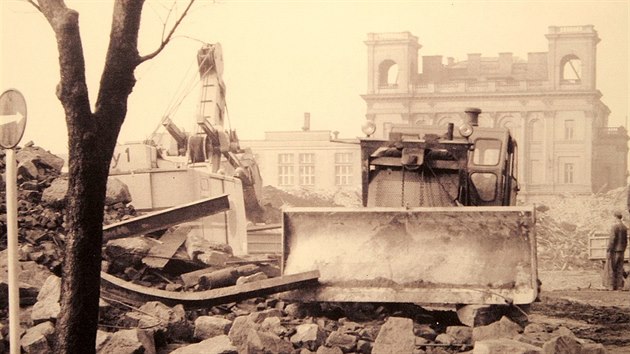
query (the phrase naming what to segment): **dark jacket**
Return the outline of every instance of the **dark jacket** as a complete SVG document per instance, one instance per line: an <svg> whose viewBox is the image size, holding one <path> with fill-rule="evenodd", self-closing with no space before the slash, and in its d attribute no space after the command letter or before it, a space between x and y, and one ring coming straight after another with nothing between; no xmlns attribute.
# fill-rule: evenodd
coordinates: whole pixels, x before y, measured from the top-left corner
<svg viewBox="0 0 630 354"><path fill-rule="evenodd" d="M628 239L627 234L627 227L622 223L616 223L612 228L607 250L609 252L613 251L620 252L624 252L627 246Z"/></svg>

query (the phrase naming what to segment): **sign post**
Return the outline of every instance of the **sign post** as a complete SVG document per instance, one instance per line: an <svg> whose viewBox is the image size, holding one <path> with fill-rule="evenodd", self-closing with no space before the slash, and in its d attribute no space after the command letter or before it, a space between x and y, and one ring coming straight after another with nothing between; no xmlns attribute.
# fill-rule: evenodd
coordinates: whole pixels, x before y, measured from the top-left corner
<svg viewBox="0 0 630 354"><path fill-rule="evenodd" d="M19 274L18 251L17 208L17 184L16 161L14 148L22 138L26 124L26 101L20 92L16 90L6 90L0 97L0 147L6 150L5 162L6 166L6 199L7 221L7 235L9 298L9 332L10 354L20 354L19 321Z"/></svg>

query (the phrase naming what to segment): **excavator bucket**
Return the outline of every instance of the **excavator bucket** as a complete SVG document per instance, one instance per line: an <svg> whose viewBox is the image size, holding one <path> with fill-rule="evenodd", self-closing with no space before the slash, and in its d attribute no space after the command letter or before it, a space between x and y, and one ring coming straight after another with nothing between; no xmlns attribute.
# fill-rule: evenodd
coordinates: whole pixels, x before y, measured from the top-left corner
<svg viewBox="0 0 630 354"><path fill-rule="evenodd" d="M536 256L535 219L533 207L446 207L442 208L292 208L283 210L283 274L295 274L306 271L320 270L319 286L283 294L285 298L293 298L305 301L360 302L395 302L445 304L528 304L536 299L538 292Z"/></svg>

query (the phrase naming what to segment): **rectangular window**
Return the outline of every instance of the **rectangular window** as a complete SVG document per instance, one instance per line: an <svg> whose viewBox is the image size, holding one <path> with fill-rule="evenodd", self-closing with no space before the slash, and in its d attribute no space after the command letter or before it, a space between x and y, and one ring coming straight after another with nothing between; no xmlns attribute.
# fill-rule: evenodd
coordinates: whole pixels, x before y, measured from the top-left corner
<svg viewBox="0 0 630 354"><path fill-rule="evenodd" d="M278 186L289 186L294 184L294 154L278 154Z"/></svg>
<svg viewBox="0 0 630 354"><path fill-rule="evenodd" d="M573 120L565 120L564 125L565 123L564 136L565 140L572 140L574 139L575 121Z"/></svg>
<svg viewBox="0 0 630 354"><path fill-rule="evenodd" d="M573 184L574 182L575 165L572 163L565 163L564 166L564 177L563 182L567 184Z"/></svg>
<svg viewBox="0 0 630 354"><path fill-rule="evenodd" d="M314 162L315 160L314 155L316 154L310 153L300 153L299 156L299 184L306 186L313 186L315 183L315 166Z"/></svg>
<svg viewBox="0 0 630 354"><path fill-rule="evenodd" d="M335 185L351 185L353 172L352 165L352 153L335 153Z"/></svg>

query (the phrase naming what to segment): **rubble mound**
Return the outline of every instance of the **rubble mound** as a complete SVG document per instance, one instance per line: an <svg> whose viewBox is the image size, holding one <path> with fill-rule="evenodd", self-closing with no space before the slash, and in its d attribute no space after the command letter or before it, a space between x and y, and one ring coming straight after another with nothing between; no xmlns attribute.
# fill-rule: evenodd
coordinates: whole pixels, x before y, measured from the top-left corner
<svg viewBox="0 0 630 354"><path fill-rule="evenodd" d="M608 233L614 222L613 211L622 211L627 225L629 217L627 209L627 187L622 187L603 193L584 195L561 194L556 196L540 197L532 201L537 211L537 239L539 268L546 270L601 269L601 262L588 260L588 238L593 233Z"/></svg>
<svg viewBox="0 0 630 354"><path fill-rule="evenodd" d="M265 208L265 223L279 223L281 219L281 211L283 207L355 207L361 205L360 191L332 190L325 190L313 191L305 189L300 189L288 191L276 188L268 185L263 188L263 197L260 204Z"/></svg>

